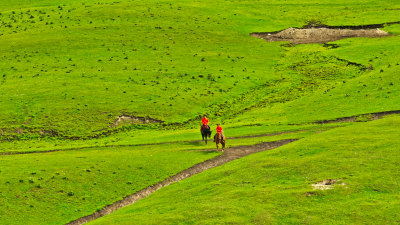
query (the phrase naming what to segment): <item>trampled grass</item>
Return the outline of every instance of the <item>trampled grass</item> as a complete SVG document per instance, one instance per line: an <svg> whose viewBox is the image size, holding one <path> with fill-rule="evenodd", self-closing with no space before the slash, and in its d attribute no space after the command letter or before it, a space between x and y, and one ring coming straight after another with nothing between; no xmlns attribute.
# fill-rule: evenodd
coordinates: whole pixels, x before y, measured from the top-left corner
<svg viewBox="0 0 400 225"><path fill-rule="evenodd" d="M168 187L137 203L89 224L129 224L133 221L137 224L190 224L194 223L211 224L237 223L268 224L322 224L398 224L399 178L398 165L399 159L398 148L400 144L397 129L400 123L400 117L392 117L386 119L339 128L309 137L271 151L255 154L203 173ZM328 190L315 190L311 185L327 179L339 180Z"/></svg>

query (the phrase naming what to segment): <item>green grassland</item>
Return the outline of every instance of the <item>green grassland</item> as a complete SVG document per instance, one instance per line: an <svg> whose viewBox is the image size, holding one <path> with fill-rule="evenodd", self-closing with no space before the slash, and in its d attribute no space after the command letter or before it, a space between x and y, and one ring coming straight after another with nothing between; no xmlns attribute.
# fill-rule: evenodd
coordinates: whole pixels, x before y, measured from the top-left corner
<svg viewBox="0 0 400 225"><path fill-rule="evenodd" d="M382 3L377 1L339 2L289 1L283 4L277 1L266 3L247 1L219 1L215 2L163 1L152 2L130 1L115 2L111 1L70 1L62 3L47 1L21 1L2 5L0 36L0 47L2 51L0 68L1 82L1 112L0 117L3 139L16 139L26 136L33 138L51 133L63 138L73 137L82 138L101 134L105 131L116 130L109 127L119 115L147 116L164 121L169 124L190 122L187 126L192 127L200 114L208 114L215 122L237 123L252 123L255 119L265 124L275 124L300 121L311 121L317 118L333 118L356 113L397 109L398 96L394 91L386 98L387 93L396 87L396 79L365 88L358 95L346 90L358 91L353 88L358 78L367 84L374 83L381 76L390 76L398 68L399 56L391 53L399 52L397 36L379 39L369 39L363 38L339 41L337 49L329 49L320 44L282 47L280 43L269 43L249 36L249 32L264 31L274 31L294 26L299 27L315 20L331 25L348 25L381 23L398 21L396 6L396 1ZM339 105L349 106L321 113L321 109ZM391 33L398 33L398 26L394 25L387 28ZM358 63L362 66L349 65L344 60ZM373 71L362 71L371 64ZM360 104L344 104L349 101L354 101ZM358 106L372 100L373 104ZM334 88L334 92L322 94Z"/></svg>
<svg viewBox="0 0 400 225"><path fill-rule="evenodd" d="M165 179L195 164L217 155L215 152L184 151L178 146L163 145L158 147L131 147L97 148L83 150L38 154L8 156L0 158L1 167L0 174L0 193L1 199L0 216L0 224L64 224L78 217L89 214L128 195Z"/></svg>
<svg viewBox="0 0 400 225"><path fill-rule="evenodd" d="M199 139L199 129L185 129L183 130L172 130L159 132L159 130L143 130L137 133L129 131L120 132L111 136L86 140L71 140L57 139L46 137L47 138L34 139L27 137L17 141L9 141L1 143L0 154L10 154L34 152L57 151L61 151L79 149L98 147L135 146L170 143L179 144L184 144L188 143L210 148L215 145L209 146L205 146ZM278 126L273 126L259 125L254 127L246 126L229 126L225 127L225 134L229 138L238 138L242 142L246 136L249 140L253 136L266 135L270 134L273 135L277 134L282 138L281 132L295 133L314 132L328 130L337 127L350 125L350 123L332 124L313 124ZM233 140L229 140L230 145Z"/></svg>
<svg viewBox="0 0 400 225"><path fill-rule="evenodd" d="M69 149L64 151L35 154L22 154L10 155L0 158L0 195L2 196L0 212L0 224L6 224L9 220L16 224L39 224L45 221L49 224L62 224L91 213L126 196L163 180L195 164L221 154L214 151L203 151L215 149L214 145L205 146L198 142L182 142L171 144L162 144L146 146L92 147L85 149ZM285 139L301 139L315 134L315 130L310 130L280 135L230 140L227 147L246 145L252 145L263 142L268 142ZM47 213L51 209L53 213Z"/></svg>
<svg viewBox="0 0 400 225"><path fill-rule="evenodd" d="M273 151L258 153L200 174L165 188L149 197L89 224L131 224L133 220L137 224L263 224L398 224L400 219L397 213L400 209L399 202L400 182L398 167L400 158L399 154L400 138L397 128L400 124L400 116L380 120L332 130L297 141ZM326 179L341 180L329 190L314 190L311 185Z"/></svg>
<svg viewBox="0 0 400 225"><path fill-rule="evenodd" d="M369 121L368 115L360 119L363 123L342 123L318 124L312 122L400 109L400 45L400 24L386 25L383 29L392 35L384 38L359 38L345 39L326 44L306 44L294 45L284 42L269 42L249 36L250 32L270 32L317 23L333 26L382 24L399 21L400 1L357 0L353 1L333 0L240 1L236 0L204 1L74 0L0 1L0 224L62 224L91 213L143 188L156 183L182 170L220 154L201 150L215 148L199 141L200 116L207 113L214 131L216 123L222 123L226 136L239 138L227 140L229 147L293 138L300 140L275 150L246 157L170 186L135 204L94 223L105 224L160 224L194 223L209 224L221 223L258 224L350 224L399 224L399 182L397 168L399 163L398 140L399 117L393 116L377 121ZM155 118L163 123L112 125L120 115ZM311 184L325 179L337 179L347 184L325 191L313 190ZM275 133L280 135L248 138L249 136Z"/></svg>

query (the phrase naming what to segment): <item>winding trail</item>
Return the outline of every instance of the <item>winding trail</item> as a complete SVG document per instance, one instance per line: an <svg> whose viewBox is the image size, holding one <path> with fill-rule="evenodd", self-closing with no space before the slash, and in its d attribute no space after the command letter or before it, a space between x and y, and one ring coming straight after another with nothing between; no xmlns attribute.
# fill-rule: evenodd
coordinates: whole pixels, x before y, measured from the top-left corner
<svg viewBox="0 0 400 225"><path fill-rule="evenodd" d="M165 142L155 143L139 144L117 145L92 146L84 147L76 147L60 149L55 149L39 151L18 151L4 152L0 153L0 156L14 155L27 154L33 154L59 152L67 151L82 150L98 148L111 147L132 147L149 146L160 145L169 144L190 143L198 143L202 142L201 140L198 140L194 141L183 141ZM236 139L240 139L255 138L259 137L276 136L284 134L298 133L315 130L316 132L320 132L325 130L311 129L313 128L309 129L297 130L292 131L288 131L273 133L245 136L230 137L226 138L229 140Z"/></svg>
<svg viewBox="0 0 400 225"><path fill-rule="evenodd" d="M175 183L212 168L217 167L229 162L243 157L255 153L273 149L290 143L299 139L287 139L278 141L261 143L250 146L238 146L229 148L220 155L213 158L197 164L170 177L158 183L141 190L133 194L127 196L122 199L99 210L89 215L77 219L68 223L68 225L83 224L110 214L123 207L133 204L160 189L171 184ZM97 146L47 150L47 151L15 152L6 152L0 153L0 156L2 156L21 154L46 153L64 151L89 149L103 147L115 147L138 146L146 146L179 143L196 143L202 141L175 141L173 142L126 145L119 145ZM358 117L366 117L370 120L374 120L381 119L383 116L395 114L400 114L400 109L391 111L363 114L355 116L345 117L329 120L323 120L312 122L310 123L318 124L322 124L344 122L357 122ZM240 139L279 135L293 133L297 133L307 131L323 132L323 130L313 128L307 129L257 135L233 137L227 139ZM210 149L204 149L202 150L193 150L196 151L213 151Z"/></svg>
<svg viewBox="0 0 400 225"><path fill-rule="evenodd" d="M65 151L80 150L97 148L108 147L128 147L143 146L160 145L167 144L190 143L197 143L202 141L173 141L171 142L149 143L141 144L119 145L90 146L86 147L76 147L60 149L55 149L40 151L15 151L1 152L0 156L13 155L23 154L46 153ZM391 111L387 111L371 113L360 114L352 116L346 117L342 117L334 119L326 120L319 120L309 123L314 124L326 124L330 123L351 122L357 122L358 117L366 117L370 120L375 120L380 119L385 116L390 115L400 114L400 110L393 110ZM306 131L317 130L312 128L311 129L307 129L281 132L264 134L256 135L244 136L230 137L226 139L240 139L260 137L271 136L275 136L285 134L302 132ZM301 125L299 124L289 124L292 125Z"/></svg>
<svg viewBox="0 0 400 225"><path fill-rule="evenodd" d="M337 118L337 119L315 121L314 124L326 124L330 123L349 122L357 122L357 119L361 117L363 117L367 118L367 120L371 121L381 119L385 116L392 115L400 114L400 110L395 110L391 111L388 111L372 113L361 114L353 116Z"/></svg>
<svg viewBox="0 0 400 225"><path fill-rule="evenodd" d="M148 187L133 194L125 197L123 199L105 207L100 210L93 213L93 214L82 217L68 223L67 225L78 225L86 223L112 213L117 210L123 207L133 204L160 189L171 184L175 183L212 168L217 167L229 162L243 157L252 154L259 152L273 149L290 143L298 139L287 139L271 142L267 142L258 144L251 146L243 146L233 147L226 150L220 155L195 165L187 169L182 171L177 174L166 179L158 183Z"/></svg>

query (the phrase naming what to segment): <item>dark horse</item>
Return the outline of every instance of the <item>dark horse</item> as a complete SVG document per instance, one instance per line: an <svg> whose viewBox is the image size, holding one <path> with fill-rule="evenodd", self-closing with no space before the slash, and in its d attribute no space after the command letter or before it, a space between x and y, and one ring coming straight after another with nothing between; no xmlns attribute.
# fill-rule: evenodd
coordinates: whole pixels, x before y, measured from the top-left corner
<svg viewBox="0 0 400 225"><path fill-rule="evenodd" d="M203 125L202 127L201 125L201 130L202 138L205 142L207 145L207 135L209 139L211 137L211 133L212 133L209 126L205 125Z"/></svg>

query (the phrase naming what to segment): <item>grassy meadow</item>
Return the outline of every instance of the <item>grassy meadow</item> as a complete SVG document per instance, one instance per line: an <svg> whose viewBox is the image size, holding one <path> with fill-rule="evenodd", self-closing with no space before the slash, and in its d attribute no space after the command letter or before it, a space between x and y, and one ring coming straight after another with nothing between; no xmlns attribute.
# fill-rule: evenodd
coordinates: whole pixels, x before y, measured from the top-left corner
<svg viewBox="0 0 400 225"><path fill-rule="evenodd" d="M131 224L134 220L134 224L285 224L398 224L400 219L397 213L400 209L399 201L400 181L398 167L400 158L399 154L400 138L397 128L400 124L400 116L331 130L291 143L276 150L259 153L237 160L162 189L149 197L89 224ZM317 190L311 185L327 179L335 179L339 181L329 190Z"/></svg>
<svg viewBox="0 0 400 225"><path fill-rule="evenodd" d="M338 117L356 113L396 109L397 94L393 92L386 98L387 93L395 88L395 78L379 85L363 88L359 95L353 93L358 78L367 84L376 82L379 76L390 76L396 69L400 60L398 55L390 53L399 52L396 36L379 39L362 38L338 41L339 48L331 49L319 44L282 47L282 43L269 43L249 36L250 32L275 31L290 27L299 27L315 20L331 25L348 25L392 22L398 20L397 12L395 3L375 1L341 2L318 4L314 1L301 2L291 1L281 5L277 0L267 3L247 1L208 1L200 2L178 1L119 1L69 1L62 3L51 1L19 1L1 5L0 47L2 53L0 65L1 97L0 127L3 133L2 139L36 138L46 136L84 138L102 134L106 131L116 130L110 127L119 115L127 115L149 117L161 120L168 124L180 124L190 128L198 125L198 115L207 114L216 122L231 124L236 122L247 123L257 120L271 124L296 122L290 116L301 121L311 121L317 118ZM330 105L348 105L346 109L336 108L320 115ZM398 24L387 28L392 33L398 33ZM348 100L364 105L345 104ZM348 65L348 61L357 63L361 66ZM374 70L364 72L370 64ZM382 10L385 17L376 17ZM333 89L336 93L322 94ZM365 102L375 102L364 107Z"/></svg>
<svg viewBox="0 0 400 225"><path fill-rule="evenodd" d="M270 32L317 23L332 26L383 24L399 22L400 0L381 1L375 0L288 0L284 1L230 0L210 1L68 0L18 0L0 2L0 224L63 224L86 215L196 164L216 156L221 153L196 150L213 149L214 145L200 142L200 117L208 114L213 132L217 123L221 123L228 138L227 148L293 138L298 141L271 151L259 153L231 162L165 188L131 206L93 222L97 224L208 224L232 223L237 224L399 224L399 182L397 168L399 164L399 117L395 115L371 122L368 114L400 110L400 24L384 25L383 29L391 34L383 38L349 38L329 43L292 45L286 42L269 42L249 36L253 32ZM162 123L113 125L120 116L152 118ZM319 124L314 122L364 114L359 123L349 122ZM338 179L332 190L314 190L311 185L327 179ZM278 134L273 136L258 136L265 134Z"/></svg>
<svg viewBox="0 0 400 225"><path fill-rule="evenodd" d="M0 212L0 224L64 224L78 217L83 216L114 202L128 195L169 177L191 166L219 154L214 152L184 151L178 146L163 145L158 147L133 147L95 148L91 149L40 154L32 154L21 156L17 155L0 158L1 167L0 176L1 203Z"/></svg>

